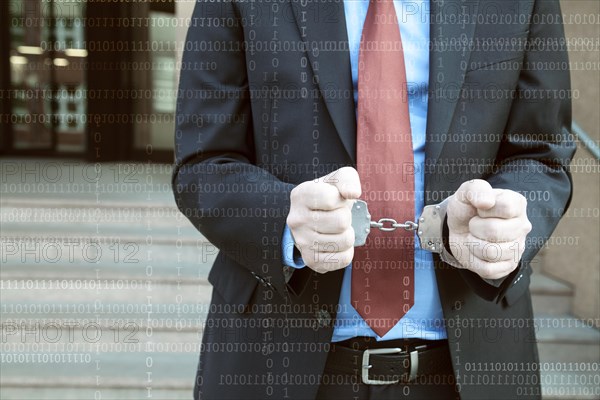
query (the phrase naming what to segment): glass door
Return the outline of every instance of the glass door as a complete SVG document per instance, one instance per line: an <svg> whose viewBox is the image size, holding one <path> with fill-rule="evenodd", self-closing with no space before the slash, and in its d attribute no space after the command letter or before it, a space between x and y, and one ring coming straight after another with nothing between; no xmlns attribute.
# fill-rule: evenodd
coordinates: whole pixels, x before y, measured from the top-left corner
<svg viewBox="0 0 600 400"><path fill-rule="evenodd" d="M176 29L178 21L175 15L175 1L161 1L159 2L150 2L146 16L148 20L149 27L143 39L144 51L137 55L139 61L152 67L144 70L137 78L136 85L150 95L134 105L134 113L143 115L142 122L134 125L134 150L138 157L144 159L160 159L155 156L161 153L168 153L168 160L172 159L173 137L175 122L176 94L177 89L176 74Z"/></svg>
<svg viewBox="0 0 600 400"><path fill-rule="evenodd" d="M11 136L6 142L10 143L10 148L4 149L14 154L65 154L82 153L85 149L85 127L86 119L85 72L87 52L85 49L83 21L85 2L74 0L11 0L8 5L10 85L9 96L9 115L6 117L11 126L8 132Z"/></svg>

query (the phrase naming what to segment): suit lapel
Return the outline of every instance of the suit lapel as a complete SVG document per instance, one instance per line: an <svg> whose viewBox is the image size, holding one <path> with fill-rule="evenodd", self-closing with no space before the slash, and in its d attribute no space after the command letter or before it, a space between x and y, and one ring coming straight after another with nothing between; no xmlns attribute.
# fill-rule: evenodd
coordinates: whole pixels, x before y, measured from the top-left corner
<svg viewBox="0 0 600 400"><path fill-rule="evenodd" d="M351 159L355 162L356 152L356 120L349 52L346 46L339 45L348 42L343 0L335 0L328 2L320 2L292 0L291 5L300 36L306 45L310 65L338 134ZM472 39L476 24L474 17L477 11L479 0L430 0L430 39L431 43L430 60L427 129L426 159L429 165L434 165L441 154L444 144L440 136L447 133L453 117L472 47L467 45ZM318 44L325 42L337 44L337 49L331 50L320 48Z"/></svg>
<svg viewBox="0 0 600 400"><path fill-rule="evenodd" d="M308 48L307 53L313 73L318 82L319 88L338 134L350 158L355 162L356 158L356 120L349 51L346 45L348 41L343 0L334 0L329 2L292 0L291 5L301 38ZM336 47L328 49L317 43L329 43Z"/></svg>
<svg viewBox="0 0 600 400"><path fill-rule="evenodd" d="M430 37L431 47L430 56L429 91L427 125L426 160L429 165L434 165L441 154L444 144L440 138L448 132L463 83L471 49L467 44L471 41L475 27L475 17L479 0L470 0L466 2L459 0L430 0ZM463 23L459 21L466 21L469 23Z"/></svg>

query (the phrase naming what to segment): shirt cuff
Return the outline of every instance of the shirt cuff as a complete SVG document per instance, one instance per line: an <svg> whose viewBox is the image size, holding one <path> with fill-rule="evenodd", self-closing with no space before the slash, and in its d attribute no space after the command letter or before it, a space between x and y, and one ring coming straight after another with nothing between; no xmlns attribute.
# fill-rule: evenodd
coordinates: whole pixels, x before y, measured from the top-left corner
<svg viewBox="0 0 600 400"><path fill-rule="evenodd" d="M299 252L295 246L291 231L286 224L284 229L282 241L282 247L283 261L284 265L299 269L306 266Z"/></svg>

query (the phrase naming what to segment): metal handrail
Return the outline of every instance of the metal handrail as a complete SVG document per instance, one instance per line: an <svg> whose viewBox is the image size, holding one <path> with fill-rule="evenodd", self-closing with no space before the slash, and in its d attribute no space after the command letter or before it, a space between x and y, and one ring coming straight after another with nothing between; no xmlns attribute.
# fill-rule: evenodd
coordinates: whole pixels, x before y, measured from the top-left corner
<svg viewBox="0 0 600 400"><path fill-rule="evenodd" d="M596 142L575 122L573 120L572 125L572 132L583 145L596 159L596 160L600 160L600 148Z"/></svg>

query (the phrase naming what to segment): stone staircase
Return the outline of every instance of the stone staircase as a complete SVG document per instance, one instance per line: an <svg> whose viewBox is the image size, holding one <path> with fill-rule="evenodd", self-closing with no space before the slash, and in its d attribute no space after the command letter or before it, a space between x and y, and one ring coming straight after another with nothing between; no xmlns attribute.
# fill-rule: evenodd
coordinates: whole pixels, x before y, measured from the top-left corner
<svg viewBox="0 0 600 400"><path fill-rule="evenodd" d="M84 170L89 166L77 162L48 160L28 160L26 164L16 161L1 163L2 174L0 226L0 274L1 348L0 399L190 399L205 315L212 290L206 279L216 251L177 210L169 186L170 168L166 166L102 164L97 170Z"/></svg>
<svg viewBox="0 0 600 400"><path fill-rule="evenodd" d="M567 284L545 274L541 271L544 262L552 262L545 259L543 251L538 258L539 262L532 275L530 288L537 327L536 334L540 359L543 399L600 399L600 332L588 321L583 321L570 315L573 298L573 289Z"/></svg>
<svg viewBox="0 0 600 400"><path fill-rule="evenodd" d="M203 326L211 290L206 278L216 251L176 209L170 190L168 166L102 164L91 183L84 173L90 166L73 161L39 160L11 160L0 162L2 177L0 192L0 313L0 399L177 399L190 398ZM571 287L539 272L532 276L531 291L539 327L537 334L541 361L544 399L599 398L600 332L569 315L573 293ZM54 166L61 172L52 176Z"/></svg>

